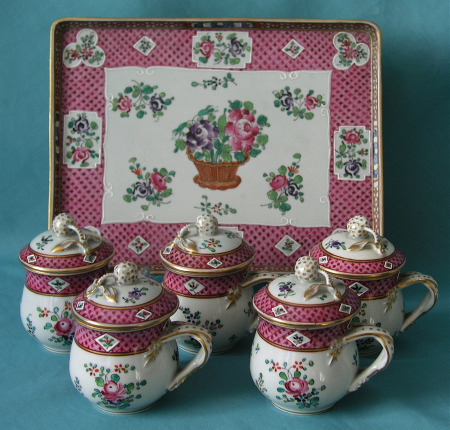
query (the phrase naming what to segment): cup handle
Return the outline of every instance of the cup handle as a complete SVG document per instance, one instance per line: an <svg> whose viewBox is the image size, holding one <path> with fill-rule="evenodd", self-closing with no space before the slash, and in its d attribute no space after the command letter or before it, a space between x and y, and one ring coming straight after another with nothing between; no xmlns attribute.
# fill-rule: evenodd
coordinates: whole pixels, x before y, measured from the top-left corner
<svg viewBox="0 0 450 430"><path fill-rule="evenodd" d="M271 272L259 272L248 275L238 287L243 288L262 282L267 281L271 281L281 276L281 273ZM249 332L251 333L255 331L257 327L259 320L257 312L254 312L249 328Z"/></svg>
<svg viewBox="0 0 450 430"><path fill-rule="evenodd" d="M179 368L174 378L169 385L168 390L172 391L184 382L186 378L199 369L207 362L211 354L212 348L212 336L208 330L189 323L177 322L171 322L169 327L162 336L151 344L148 351L146 365L156 356L163 344L183 336L192 336L200 343L201 347L199 351L194 357L186 366Z"/></svg>
<svg viewBox="0 0 450 430"><path fill-rule="evenodd" d="M382 348L380 352L373 362L369 366L364 369L361 369L356 375L349 388L349 392L356 391L373 376L388 366L393 356L394 350L394 343L391 335L386 330L372 326L366 325L355 328L345 335L342 339L343 344L352 341L356 341L367 337L372 338L379 342Z"/></svg>
<svg viewBox="0 0 450 430"><path fill-rule="evenodd" d="M416 322L417 319L432 309L436 302L438 297L438 286L435 280L431 277L418 272L408 272L400 275L396 288L401 289L417 283L424 285L427 289L426 295L415 309L405 314L405 319L401 328L399 332L403 332Z"/></svg>

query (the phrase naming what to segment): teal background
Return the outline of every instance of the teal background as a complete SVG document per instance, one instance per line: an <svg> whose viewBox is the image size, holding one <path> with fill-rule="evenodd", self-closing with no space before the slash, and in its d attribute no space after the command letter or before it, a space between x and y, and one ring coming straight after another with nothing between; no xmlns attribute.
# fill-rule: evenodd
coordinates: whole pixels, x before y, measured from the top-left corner
<svg viewBox="0 0 450 430"><path fill-rule="evenodd" d="M0 174L2 189L0 202L2 299L0 306L0 426L5 429L84 428L114 428L124 427L165 429L254 428L287 429L294 426L348 428L449 428L449 274L449 75L449 2L445 0L416 1L300 0L254 1L174 0L76 0L2 0L0 15L0 96L1 140ZM228 354L213 357L206 367L191 377L178 389L166 395L149 412L131 416L111 416L97 412L73 389L67 370L68 357L46 353L24 330L18 317L25 272L17 260L18 251L34 236L48 227L48 132L50 27L57 18L74 17L286 18L371 20L380 27L382 35L382 89L384 180L384 234L407 255L406 271L419 271L433 276L440 285L440 298L435 308L397 340L395 357L390 366L355 393L348 395L326 414L308 417L291 416L275 409L254 387L247 367L251 335ZM423 289L407 292L407 308L414 306L420 299Z"/></svg>

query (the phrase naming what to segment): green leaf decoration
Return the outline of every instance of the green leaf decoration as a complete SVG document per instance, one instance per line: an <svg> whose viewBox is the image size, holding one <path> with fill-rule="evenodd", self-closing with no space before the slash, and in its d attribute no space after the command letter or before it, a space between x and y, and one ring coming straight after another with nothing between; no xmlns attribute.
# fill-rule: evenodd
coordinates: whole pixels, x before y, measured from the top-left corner
<svg viewBox="0 0 450 430"><path fill-rule="evenodd" d="M257 122L259 126L266 126L267 124L267 120L268 120L266 116L264 115L259 115L257 119Z"/></svg>
<svg viewBox="0 0 450 430"><path fill-rule="evenodd" d="M115 374L112 374L111 376L111 380L115 382L119 382L120 380L120 379L119 375Z"/></svg>
<svg viewBox="0 0 450 430"><path fill-rule="evenodd" d="M177 139L175 143L176 148L179 150L183 151L186 147L186 142L184 141L185 140Z"/></svg>
<svg viewBox="0 0 450 430"><path fill-rule="evenodd" d="M236 160L236 161L240 162L244 162L245 160L245 156L243 152L236 152L234 155L234 156Z"/></svg>
<svg viewBox="0 0 450 430"><path fill-rule="evenodd" d="M241 109L242 107L242 102L238 100L234 101L230 103L230 108L233 109Z"/></svg>
<svg viewBox="0 0 450 430"><path fill-rule="evenodd" d="M44 327L44 329L48 330L49 329L53 327L51 323L46 323Z"/></svg>
<svg viewBox="0 0 450 430"><path fill-rule="evenodd" d="M296 176L295 176L293 180L294 184L300 184L303 180L302 176L298 175Z"/></svg>
<svg viewBox="0 0 450 430"><path fill-rule="evenodd" d="M280 166L278 170L279 174L282 175L286 175L287 171L287 167L285 166Z"/></svg>
<svg viewBox="0 0 450 430"><path fill-rule="evenodd" d="M274 190L270 190L267 194L268 198L272 201L275 201L278 197L278 193Z"/></svg>
<svg viewBox="0 0 450 430"><path fill-rule="evenodd" d="M305 115L305 119L310 120L314 118L314 113L310 112L306 112Z"/></svg>
<svg viewBox="0 0 450 430"><path fill-rule="evenodd" d="M129 195L124 195L123 198L125 202L130 203L131 203L132 199L133 198Z"/></svg>
<svg viewBox="0 0 450 430"><path fill-rule="evenodd" d="M99 387L103 387L105 383L103 379L100 377L96 377L95 380L96 385Z"/></svg>
<svg viewBox="0 0 450 430"><path fill-rule="evenodd" d="M286 381L288 380L288 377L287 376L284 372L280 372L279 377L280 375L280 378Z"/></svg>
<svg viewBox="0 0 450 430"><path fill-rule="evenodd" d="M125 94L129 94L133 92L133 88L131 87L126 87L124 91Z"/></svg>
<svg viewBox="0 0 450 430"><path fill-rule="evenodd" d="M290 205L287 203L282 203L279 207L280 210L283 214L287 212L291 209L291 205Z"/></svg>
<svg viewBox="0 0 450 430"><path fill-rule="evenodd" d="M244 110L245 109L246 109L251 112L253 110L254 106L252 102L247 101L243 103Z"/></svg>
<svg viewBox="0 0 450 430"><path fill-rule="evenodd" d="M169 197L172 193L172 189L169 188L161 192L160 197L165 198Z"/></svg>

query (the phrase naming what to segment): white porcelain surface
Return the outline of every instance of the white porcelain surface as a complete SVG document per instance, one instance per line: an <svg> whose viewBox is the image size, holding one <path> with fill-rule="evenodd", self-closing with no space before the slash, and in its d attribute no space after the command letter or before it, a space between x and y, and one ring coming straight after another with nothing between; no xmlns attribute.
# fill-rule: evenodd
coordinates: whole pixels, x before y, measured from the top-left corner
<svg viewBox="0 0 450 430"><path fill-rule="evenodd" d="M53 352L69 353L75 329L75 325L71 311L71 305L75 296L57 296L38 294L30 290L24 286L20 308L20 314L22 322L27 332L47 349Z"/></svg>
<svg viewBox="0 0 450 430"><path fill-rule="evenodd" d="M143 353L118 355L106 354L96 354L81 348L75 342L71 350L69 368L71 380L77 390L96 406L103 411L114 413L131 413L143 411L149 407L167 392L176 388L192 373L205 364L209 357L211 346L210 337L206 330L195 328L188 324L178 324L167 328L159 340L149 346L149 350ZM193 359L184 367L178 368L178 350L175 338L187 332L193 333L202 343L203 347Z"/></svg>
<svg viewBox="0 0 450 430"><path fill-rule="evenodd" d="M250 287L242 289L242 295L230 305L230 301L226 296L220 297L188 297L178 296L180 303L179 310L170 318L174 321L185 321L209 330L212 336L213 346L213 353L221 353L231 348L240 340L249 333L255 323L256 315L252 306L253 289ZM191 337L185 337L178 340L179 347L189 352L198 352L199 344Z"/></svg>
<svg viewBox="0 0 450 430"><path fill-rule="evenodd" d="M370 378L389 364L393 354L393 344L392 339L386 331L373 327L366 326L355 329L347 333L343 338L338 340L334 347L324 351L289 351L267 343L257 332L252 345L250 367L251 376L256 386L262 394L281 410L295 414L314 414L326 411L349 392L356 390ZM382 351L368 368L360 371L358 350L355 341L366 337L375 338L382 346Z"/></svg>

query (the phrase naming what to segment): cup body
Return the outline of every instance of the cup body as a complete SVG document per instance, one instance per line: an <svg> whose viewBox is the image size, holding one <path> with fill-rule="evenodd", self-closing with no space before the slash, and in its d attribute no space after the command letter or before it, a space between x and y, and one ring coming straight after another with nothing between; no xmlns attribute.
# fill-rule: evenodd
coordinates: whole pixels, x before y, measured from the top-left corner
<svg viewBox="0 0 450 430"><path fill-rule="evenodd" d="M180 304L178 311L170 318L175 321L185 321L194 325L208 329L212 336L213 348L213 354L222 353L234 347L242 338L248 334L255 318L255 313L252 306L252 301L253 291L251 287L243 288L241 295L231 305L229 298L225 295L215 297L207 296L192 297L178 296ZM196 340L191 337L185 337L178 340L179 347L186 351L193 353L198 351L200 346Z"/></svg>
<svg viewBox="0 0 450 430"><path fill-rule="evenodd" d="M250 374L256 386L262 394L272 402L275 407L286 412L305 415L325 412L349 392L354 391L389 364L393 354L393 338L384 330L366 325L349 331L350 322L322 329L318 328L307 329L282 327L260 319L252 346L250 361ZM368 337L376 339L383 348L370 367L362 370L359 367L359 356L357 342Z"/></svg>
<svg viewBox="0 0 450 430"><path fill-rule="evenodd" d="M106 271L106 267L90 272L72 275L46 274L35 273L26 269L26 277L20 305L20 316L25 329L31 336L37 340L48 350L54 352L69 353L75 329L71 308L74 298L97 278L103 275Z"/></svg>
<svg viewBox="0 0 450 430"><path fill-rule="evenodd" d="M84 342L74 342L70 354L69 372L72 382L77 390L94 405L105 412L116 413L132 413L139 412L151 407L153 403L165 394L176 373L178 365L178 348L175 340L162 344L155 357L146 365L148 351L142 350L133 353L113 354L96 352L94 347L90 349L81 346ZM112 332L109 336L115 339L121 337ZM138 337L144 337L148 335L141 333L134 333Z"/></svg>

